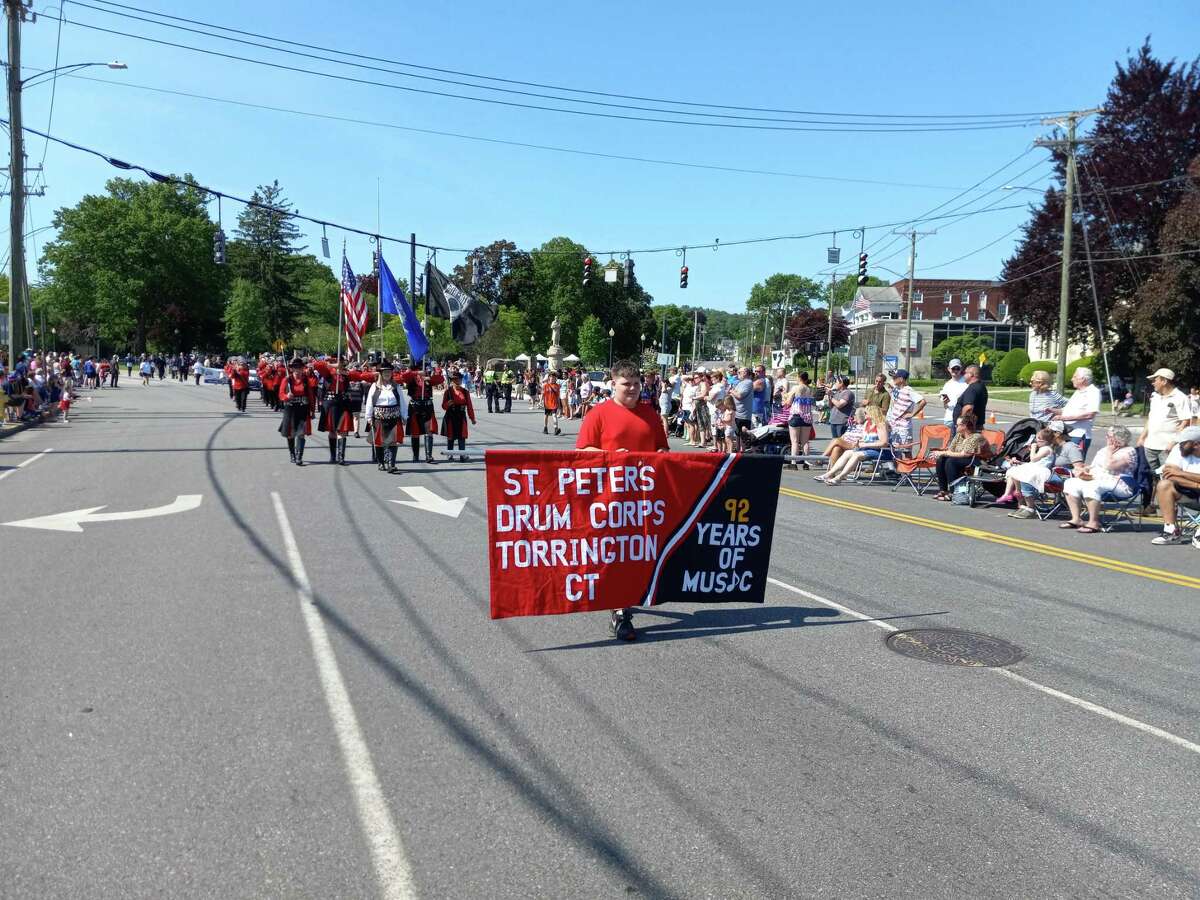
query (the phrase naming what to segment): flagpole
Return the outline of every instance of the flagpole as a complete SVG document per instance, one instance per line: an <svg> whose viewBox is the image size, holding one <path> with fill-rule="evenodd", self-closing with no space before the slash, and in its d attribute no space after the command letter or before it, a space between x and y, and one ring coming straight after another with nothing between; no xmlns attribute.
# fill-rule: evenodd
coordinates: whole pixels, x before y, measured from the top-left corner
<svg viewBox="0 0 1200 900"><path fill-rule="evenodd" d="M416 248L415 233L410 233L410 267L409 294L415 304L416 293L415 291L416 279L416 265L415 256ZM428 338L427 316L427 312L423 311L422 329ZM421 363L422 371L424 368L425 358L422 358Z"/></svg>
<svg viewBox="0 0 1200 900"><path fill-rule="evenodd" d="M339 313L339 322L337 342L337 355L335 361L335 365L341 362L341 349L344 325L345 301L340 290L339 293L338 303ZM346 256L346 243L344 238L343 247L343 261L345 264Z"/></svg>
<svg viewBox="0 0 1200 900"><path fill-rule="evenodd" d="M382 308L382 287L381 282L382 262L382 249L379 237L377 234L375 238L377 247L376 256L376 265L375 270L377 294L377 311L380 346L380 361L386 358L385 353L383 329Z"/></svg>

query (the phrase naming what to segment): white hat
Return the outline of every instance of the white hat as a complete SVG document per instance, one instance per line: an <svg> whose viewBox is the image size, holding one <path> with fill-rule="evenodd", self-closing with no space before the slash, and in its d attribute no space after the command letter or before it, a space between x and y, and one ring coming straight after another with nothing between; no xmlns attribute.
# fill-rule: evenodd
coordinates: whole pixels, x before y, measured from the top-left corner
<svg viewBox="0 0 1200 900"><path fill-rule="evenodd" d="M962 368L962 364L961 360L957 358L954 358L949 361L947 368L949 369L958 368Z"/></svg>
<svg viewBox="0 0 1200 900"><path fill-rule="evenodd" d="M1175 373L1171 369L1163 367L1165 368L1160 368L1150 375L1148 380L1152 380L1156 378L1161 377L1169 381L1174 382L1175 380Z"/></svg>

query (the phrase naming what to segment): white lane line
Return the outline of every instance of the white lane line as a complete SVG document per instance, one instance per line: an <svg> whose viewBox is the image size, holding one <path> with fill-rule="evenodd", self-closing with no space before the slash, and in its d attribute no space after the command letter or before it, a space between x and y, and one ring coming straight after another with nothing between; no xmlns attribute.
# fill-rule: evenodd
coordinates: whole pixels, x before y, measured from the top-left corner
<svg viewBox="0 0 1200 900"><path fill-rule="evenodd" d="M320 681L331 716L382 897L388 900L411 900L416 894L407 857L384 797L373 763L342 677L323 621L315 605L310 583L288 518L279 494L273 491L271 495L290 567L296 582L302 613L316 662Z"/></svg>
<svg viewBox="0 0 1200 900"><path fill-rule="evenodd" d="M1173 733L1125 715L1100 705L1037 682L1006 669L989 667L983 670L1023 685L1087 711L1159 738L1188 751L1200 755L1200 745ZM768 577L768 582L811 600L837 610L847 615L875 625L888 632L901 630L894 626L772 577Z"/></svg>
<svg viewBox="0 0 1200 900"><path fill-rule="evenodd" d="M49 453L53 452L53 448L49 448L16 465L18 466L0 473L0 481L12 474L18 469L23 468L29 465Z"/></svg>

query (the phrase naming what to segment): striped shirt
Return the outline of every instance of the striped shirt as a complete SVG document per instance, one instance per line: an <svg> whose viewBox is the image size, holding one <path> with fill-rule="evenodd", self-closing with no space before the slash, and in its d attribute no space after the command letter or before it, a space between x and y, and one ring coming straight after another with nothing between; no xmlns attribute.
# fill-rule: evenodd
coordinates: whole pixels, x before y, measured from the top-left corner
<svg viewBox="0 0 1200 900"><path fill-rule="evenodd" d="M1053 411L1062 409L1066 404L1066 400L1058 391L1051 390L1040 392L1035 390L1030 392L1029 403L1029 415L1043 424L1048 424L1051 420Z"/></svg>

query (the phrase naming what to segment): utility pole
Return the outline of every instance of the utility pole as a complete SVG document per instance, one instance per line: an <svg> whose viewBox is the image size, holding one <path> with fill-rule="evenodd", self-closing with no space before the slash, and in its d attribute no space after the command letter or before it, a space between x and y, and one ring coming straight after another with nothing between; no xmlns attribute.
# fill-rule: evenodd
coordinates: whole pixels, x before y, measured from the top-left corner
<svg viewBox="0 0 1200 900"><path fill-rule="evenodd" d="M697 361L697 344L698 322L698 309L694 311L693 337L692 344L692 369L695 369Z"/></svg>
<svg viewBox="0 0 1200 900"><path fill-rule="evenodd" d="M1041 139L1034 142L1037 146L1065 150L1067 158L1065 184L1062 254L1060 281L1060 294L1057 371L1056 378L1060 392L1065 391L1065 380L1069 310L1070 274L1073 228L1073 197L1076 179L1076 148L1081 141L1076 140L1077 123L1080 119L1101 111L1101 107L1072 112L1063 117L1043 119L1041 124L1064 127L1067 135L1066 140L1055 140Z"/></svg>
<svg viewBox="0 0 1200 900"><path fill-rule="evenodd" d="M914 283L915 259L916 255L915 248L917 236L927 236L937 234L936 230L928 232L919 232L914 229L907 231L894 231L893 234L908 234L910 238L910 255L906 304L905 356L905 369L911 372L911 360L912 306Z"/></svg>
<svg viewBox="0 0 1200 900"><path fill-rule="evenodd" d="M826 364L825 371L831 371L832 343L833 319L836 279L837 281L838 273L830 273L830 287L828 311L827 318L828 330L827 341ZM817 376L814 371L814 378Z"/></svg>
<svg viewBox="0 0 1200 900"><path fill-rule="evenodd" d="M21 25L28 15L26 0L3 0L7 22L8 61L7 83L9 119L11 196L10 203L10 257L11 263L9 293L9 366L13 367L24 344L20 327L25 321L21 305L25 295L26 268L24 239L25 191L24 181L25 159L23 144L21 54Z"/></svg>

